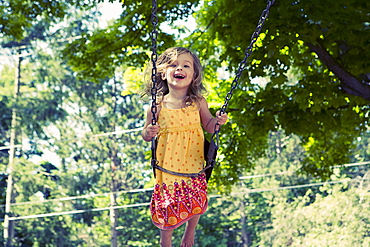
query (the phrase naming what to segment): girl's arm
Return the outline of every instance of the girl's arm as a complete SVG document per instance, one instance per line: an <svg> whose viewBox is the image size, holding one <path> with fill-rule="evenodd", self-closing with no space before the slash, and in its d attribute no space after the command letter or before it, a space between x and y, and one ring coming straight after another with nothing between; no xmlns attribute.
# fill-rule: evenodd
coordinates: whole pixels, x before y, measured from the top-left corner
<svg viewBox="0 0 370 247"><path fill-rule="evenodd" d="M143 139L148 142L152 140L152 138L156 136L158 134L160 127L158 124L154 125L151 124L152 116L151 107L149 107L147 112L146 121L144 125L143 129L141 133ZM157 110L156 118L158 118L158 112Z"/></svg>
<svg viewBox="0 0 370 247"><path fill-rule="evenodd" d="M217 122L221 125L225 124L228 118L227 114L225 113L224 113L220 115L219 110L216 114L216 117L215 117L210 113L208 105L205 99L203 97L202 100L200 102L200 113L202 125L205 130L209 133L214 133L215 126Z"/></svg>

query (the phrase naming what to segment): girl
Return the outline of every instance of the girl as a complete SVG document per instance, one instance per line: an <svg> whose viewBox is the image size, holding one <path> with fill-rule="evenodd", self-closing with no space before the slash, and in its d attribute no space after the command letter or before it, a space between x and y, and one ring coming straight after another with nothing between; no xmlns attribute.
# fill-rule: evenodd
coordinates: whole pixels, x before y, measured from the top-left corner
<svg viewBox="0 0 370 247"><path fill-rule="evenodd" d="M227 120L227 115L218 113L213 117L209 110L206 100L202 95L205 90L202 80L202 68L198 57L186 48L174 47L166 50L157 60L157 93L158 97L157 124L151 125L152 113L150 108L148 109L146 122L142 131L142 136L145 141L150 141L157 136L157 148L156 152L158 165L168 170L180 173L196 173L202 170L204 163L204 151L203 147L204 139L202 127L209 133L214 133L215 123L224 124ZM152 221L161 231L160 245L164 247L171 247L173 230L186 222L186 226L180 247L194 246L195 229L201 215L206 211L208 203L207 198L207 182L204 174L192 178L179 176L156 170L155 185L150 206ZM151 84L148 83L145 94L151 95Z"/></svg>

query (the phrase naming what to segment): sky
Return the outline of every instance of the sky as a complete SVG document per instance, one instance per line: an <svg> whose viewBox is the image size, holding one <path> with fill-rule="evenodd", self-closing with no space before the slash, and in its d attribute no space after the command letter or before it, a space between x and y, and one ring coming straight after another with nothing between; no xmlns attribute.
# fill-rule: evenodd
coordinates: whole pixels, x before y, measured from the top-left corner
<svg viewBox="0 0 370 247"><path fill-rule="evenodd" d="M108 23L106 22L119 17L123 9L122 7L122 3L120 1L116 1L112 3L111 3L106 0L105 2L100 4L99 7L100 12L102 13L101 26L104 26ZM187 21L181 20L177 21L176 20L175 25L181 26L186 25L186 27L191 31L189 32L184 34L180 34L180 39L184 38L190 34L195 28L196 27L196 23L194 18L190 16ZM174 34L178 31L175 29L171 29L166 23L165 23L160 24L162 29L167 33L172 34ZM152 6L148 6L149 9Z"/></svg>
<svg viewBox="0 0 370 247"><path fill-rule="evenodd" d="M105 25L106 23L106 22L112 19L115 19L119 17L122 11L122 3L118 1L111 3L106 0L103 3L99 4L99 8L101 13L102 13L102 21Z"/></svg>

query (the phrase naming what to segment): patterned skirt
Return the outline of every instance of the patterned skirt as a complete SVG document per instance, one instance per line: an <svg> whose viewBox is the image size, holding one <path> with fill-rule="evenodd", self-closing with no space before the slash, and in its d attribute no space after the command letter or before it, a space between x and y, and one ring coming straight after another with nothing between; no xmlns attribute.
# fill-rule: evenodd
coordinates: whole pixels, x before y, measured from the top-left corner
<svg viewBox="0 0 370 247"><path fill-rule="evenodd" d="M168 185L164 183L162 185L156 184L154 190L151 200L150 208L153 224L163 230L176 228L186 222L194 216L203 214L206 210L208 205L207 194L207 184L205 175L203 174L195 178L184 178L180 184L176 182Z"/></svg>

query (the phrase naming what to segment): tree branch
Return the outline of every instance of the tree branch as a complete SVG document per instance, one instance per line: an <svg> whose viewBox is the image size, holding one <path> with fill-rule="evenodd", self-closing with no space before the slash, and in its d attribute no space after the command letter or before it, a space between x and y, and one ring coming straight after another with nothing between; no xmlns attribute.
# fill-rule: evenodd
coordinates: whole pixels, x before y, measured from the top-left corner
<svg viewBox="0 0 370 247"><path fill-rule="evenodd" d="M335 74L335 76L339 78L342 84L342 88L345 93L353 95L359 96L365 99L370 100L370 85L363 82L350 73L341 66L329 53L320 43L312 44L314 43L305 43L310 49L311 51L316 53L321 61Z"/></svg>

